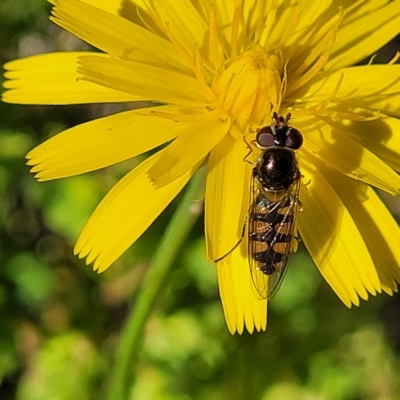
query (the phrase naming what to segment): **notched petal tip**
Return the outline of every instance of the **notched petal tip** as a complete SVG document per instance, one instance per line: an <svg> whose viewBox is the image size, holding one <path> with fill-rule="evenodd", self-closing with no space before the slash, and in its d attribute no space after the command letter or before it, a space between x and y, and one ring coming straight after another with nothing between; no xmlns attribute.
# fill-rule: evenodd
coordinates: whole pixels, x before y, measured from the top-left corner
<svg viewBox="0 0 400 400"><path fill-rule="evenodd" d="M218 283L226 322L231 334L237 333L242 334L245 329L251 334L255 331L265 331L267 326L267 301L256 298L250 276L247 259L243 257L240 246L233 251L229 264L224 260L217 262Z"/></svg>
<svg viewBox="0 0 400 400"><path fill-rule="evenodd" d="M86 265L90 265L91 264L97 259L98 255L98 253L92 250L86 257L85 262Z"/></svg>
<svg viewBox="0 0 400 400"><path fill-rule="evenodd" d="M108 268L133 244L183 188L192 175L193 171L184 175L166 187L155 190L147 176L146 172L159 158L161 154L157 153L145 160L126 175L114 186L98 206L83 229L76 244L74 251L80 259L86 257L86 265L93 263L93 269L99 273L104 271ZM140 210L133 220L125 217L132 214L132 210Z"/></svg>
<svg viewBox="0 0 400 400"><path fill-rule="evenodd" d="M30 167L29 172L34 175L34 178L38 181L42 181L46 180L44 176L44 172L41 166L40 165L30 164L26 163L27 166Z"/></svg>
<svg viewBox="0 0 400 400"><path fill-rule="evenodd" d="M30 173L35 174L39 174L44 171L44 170L41 164L37 164L36 162L32 162L30 163L26 163L26 165L30 167Z"/></svg>
<svg viewBox="0 0 400 400"><path fill-rule="evenodd" d="M29 171L34 177L38 182L46 181L48 179L45 179L44 174L42 168L36 165L35 165L29 169ZM32 165L30 165L26 163L26 165L30 166Z"/></svg>

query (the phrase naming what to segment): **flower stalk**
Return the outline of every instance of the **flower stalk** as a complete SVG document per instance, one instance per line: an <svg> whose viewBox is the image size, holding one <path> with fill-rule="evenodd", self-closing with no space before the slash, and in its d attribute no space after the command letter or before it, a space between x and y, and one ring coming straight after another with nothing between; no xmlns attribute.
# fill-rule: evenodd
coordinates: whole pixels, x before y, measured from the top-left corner
<svg viewBox="0 0 400 400"><path fill-rule="evenodd" d="M203 166L194 176L189 183L186 191L168 227L158 248L127 321L119 345L111 377L107 400L124 400L129 398L129 389L132 384L132 367L134 357L139 347L144 327L159 295L168 273L173 265L177 255L187 236L202 211L199 201L203 199L204 193L205 170Z"/></svg>

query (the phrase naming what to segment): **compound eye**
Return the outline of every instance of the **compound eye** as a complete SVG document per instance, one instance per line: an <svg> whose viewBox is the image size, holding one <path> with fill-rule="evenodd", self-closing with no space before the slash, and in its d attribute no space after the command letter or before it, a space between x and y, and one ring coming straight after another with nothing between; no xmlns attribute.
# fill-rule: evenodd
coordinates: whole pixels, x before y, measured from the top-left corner
<svg viewBox="0 0 400 400"><path fill-rule="evenodd" d="M297 150L302 146L303 140L302 134L298 130L294 128L290 128L290 130L288 134L286 139L285 146L286 147L293 150Z"/></svg>
<svg viewBox="0 0 400 400"><path fill-rule="evenodd" d="M275 144L275 135L272 127L268 126L265 126L259 130L256 137L256 141L259 146L263 148L273 147Z"/></svg>

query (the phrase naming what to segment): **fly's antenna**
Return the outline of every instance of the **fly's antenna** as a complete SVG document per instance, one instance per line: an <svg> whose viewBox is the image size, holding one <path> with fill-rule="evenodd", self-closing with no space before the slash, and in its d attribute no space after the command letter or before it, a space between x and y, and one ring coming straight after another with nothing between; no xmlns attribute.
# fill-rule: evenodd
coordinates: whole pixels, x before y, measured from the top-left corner
<svg viewBox="0 0 400 400"><path fill-rule="evenodd" d="M281 126L283 125L287 125L289 120L291 119L292 115L291 113L287 113L286 117L284 119L281 115L280 117L277 112L274 112L272 117L276 124Z"/></svg>

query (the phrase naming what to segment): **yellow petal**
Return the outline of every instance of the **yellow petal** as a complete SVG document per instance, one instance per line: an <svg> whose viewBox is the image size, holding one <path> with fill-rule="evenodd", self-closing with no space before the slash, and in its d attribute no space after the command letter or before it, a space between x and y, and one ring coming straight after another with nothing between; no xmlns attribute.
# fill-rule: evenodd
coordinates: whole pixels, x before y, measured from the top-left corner
<svg viewBox="0 0 400 400"><path fill-rule="evenodd" d="M154 33L159 36L166 38L153 19L151 15L151 11L145 11L148 10L148 2L145 0L133 0L129 1L119 0L112 0L114 1L118 1L121 3L118 11L118 15L130 21L135 24L144 28ZM90 0L90 2L96 3L96 0ZM101 0L107 2L109 0Z"/></svg>
<svg viewBox="0 0 400 400"><path fill-rule="evenodd" d="M400 282L400 247L398 241L400 234L400 228L395 220L373 189L369 186L350 179L343 178L340 174L330 171L327 177L333 188L339 196L352 216L364 240L373 259L381 284L383 290L389 294L393 294L397 289L397 282Z"/></svg>
<svg viewBox="0 0 400 400"><path fill-rule="evenodd" d="M218 281L220 293L226 321L229 331L233 334L236 332L242 334L245 326L249 333L253 333L254 328L258 331L265 331L267 323L267 301L257 299L250 275L248 260L246 256L247 252L247 241L243 241L241 245L232 251L229 261L225 258L217 263Z"/></svg>
<svg viewBox="0 0 400 400"><path fill-rule="evenodd" d="M217 15L217 20L219 27L220 33L224 36L226 40L226 44L225 51L228 52L229 44L231 40L232 21L234 13L235 7L235 1L228 1L220 0L215 2L216 13ZM209 9L207 14L209 16Z"/></svg>
<svg viewBox="0 0 400 400"><path fill-rule="evenodd" d="M122 102L140 100L137 96L121 92L88 82L79 79L80 75L77 74L78 58L83 55L91 55L96 54L96 56L103 57L99 54L87 52L66 52L64 53L55 53L43 54L12 61L3 65L7 72L3 75L9 80L4 83L4 87L8 89L3 95L3 101L11 103L28 104L72 104L114 102Z"/></svg>
<svg viewBox="0 0 400 400"><path fill-rule="evenodd" d="M390 115L400 118L400 91L399 93L387 95L379 96L369 96L362 99L341 101L339 105L345 109L353 108L355 106L368 110L371 110Z"/></svg>
<svg viewBox="0 0 400 400"><path fill-rule="evenodd" d="M352 217L342 201L325 178L327 169L310 154L306 153L300 160L301 171L304 176L304 182L309 183L302 187L300 199L304 205L304 212L298 214L298 227L305 245L324 278L343 302L349 307L353 304L358 305L360 297L366 300L368 296L368 292L374 295L382 290L379 279L367 247Z"/></svg>
<svg viewBox="0 0 400 400"><path fill-rule="evenodd" d="M356 7L350 7L350 11L344 17L337 35L334 48L324 69L336 69L347 66L353 65L374 53L399 34L400 18L400 3L397 1L390 2L373 0L375 1L368 1L358 2Z"/></svg>
<svg viewBox="0 0 400 400"><path fill-rule="evenodd" d="M356 100L364 100L364 97L373 96L386 96L398 93L400 92L400 65L368 65L366 66L361 66L346 68L332 72L331 71L318 74L310 83L290 94L290 98L285 98L285 101L298 103L311 101L314 102L320 102L330 98L335 92L339 83L339 88L335 95L335 102L342 101L351 99ZM354 102L354 108L358 104Z"/></svg>
<svg viewBox="0 0 400 400"><path fill-rule="evenodd" d="M228 254L242 239L244 222L248 207L248 198L251 169L251 165L243 159L249 151L243 142L227 134L215 147L211 152L208 163L208 169L205 200L205 232L208 258L215 261Z"/></svg>
<svg viewBox="0 0 400 400"><path fill-rule="evenodd" d="M120 15L120 10L126 5L124 0L80 0L83 2L93 6L101 9L109 13L116 15ZM129 7L133 7L137 6L143 8L145 7L145 2L142 0L129 0ZM49 1L53 4L56 0Z"/></svg>
<svg viewBox="0 0 400 400"><path fill-rule="evenodd" d="M71 176L103 168L128 159L154 148L176 137L189 124L175 122L157 117L152 114L152 110L165 110L171 107L159 107L140 110L129 111L98 119L82 124L67 130L53 137L37 147L27 155L28 160L27 164L33 166L31 170L39 181L43 181Z"/></svg>
<svg viewBox="0 0 400 400"><path fill-rule="evenodd" d="M79 0L82 2L90 5L105 11L114 15L118 15L119 10L123 1L124 0ZM49 2L53 4L57 4L57 0L48 0Z"/></svg>
<svg viewBox="0 0 400 400"><path fill-rule="evenodd" d="M337 170L346 175L354 179L362 181L393 194L398 194L400 189L400 176L378 157L367 149L345 132L325 119L318 119L313 117L308 119L296 121L296 127L306 134L305 140L303 148L313 154L326 165Z"/></svg>
<svg viewBox="0 0 400 400"><path fill-rule="evenodd" d="M205 36L208 29L207 23L203 19L190 0L175 0L172 2L167 2L161 1L152 3L152 7L163 25L167 25L169 29L180 44L192 54L196 48L201 48L205 43Z"/></svg>
<svg viewBox="0 0 400 400"><path fill-rule="evenodd" d="M215 6L216 18L218 24L219 32L223 37L222 43L226 56L231 56L233 52L247 49L249 41L255 42L259 41L263 31L269 23L270 20L266 18L276 6L276 3L268 3L264 1L247 0L243 2L239 1L228 1L221 0L213 2L207 2L203 7L207 16L210 15L210 7Z"/></svg>
<svg viewBox="0 0 400 400"><path fill-rule="evenodd" d="M79 0L81 1L95 7L105 11L108 13L119 16L147 29L154 31L154 23L146 12L145 10L147 6L145 0L132 0L128 1L120 0ZM53 4L55 0L47 0Z"/></svg>
<svg viewBox="0 0 400 400"><path fill-rule="evenodd" d="M400 171L400 120L397 118L384 117L379 120L369 122L362 127L357 122L352 130L360 132L359 136L362 143L364 145L380 157L384 161L398 172Z"/></svg>
<svg viewBox="0 0 400 400"><path fill-rule="evenodd" d="M198 122L191 125L175 140L167 147L158 161L153 167L149 169L148 174L155 185L160 186L167 184L188 171L196 164L203 160L228 131L230 127L230 122L229 118L217 112L212 112L204 115Z"/></svg>
<svg viewBox="0 0 400 400"><path fill-rule="evenodd" d="M52 12L54 16L51 20L65 29L96 47L116 57L128 60L137 60L143 62L157 62L166 66L178 68L185 71L187 69L176 55L174 48L171 43L157 35L142 27L134 24L119 16L112 14L83 2L76 0L53 0L56 5Z"/></svg>
<svg viewBox="0 0 400 400"><path fill-rule="evenodd" d="M383 161L396 171L400 171L400 135L398 134L400 131L400 120L397 118L388 117L382 115L381 118L371 121L366 122L364 121L335 121L335 125L345 132L354 137L356 137L360 144L378 156Z"/></svg>
<svg viewBox="0 0 400 400"><path fill-rule="evenodd" d="M328 57L335 40L336 33L340 23L343 13L342 6L329 11L330 5L326 2L318 2L319 6L307 10L316 13L315 15L307 14L307 18L303 14L303 6L299 5L300 10L294 10L292 20L286 21L286 25L282 34L291 45L285 53L286 59L289 60L287 67L288 83L287 94L289 95L314 77L323 67ZM297 34L289 34L299 20L298 26L295 30ZM286 26L290 27L285 30Z"/></svg>
<svg viewBox="0 0 400 400"><path fill-rule="evenodd" d="M84 79L98 84L138 96L145 99L168 103L173 103L188 106L201 106L210 103L204 96L204 95L197 80L187 75L176 72L169 71L161 67L157 67L137 62L106 58L92 57L83 57L80 61L81 66L78 71L84 76ZM209 96L212 97L211 91Z"/></svg>
<svg viewBox="0 0 400 400"><path fill-rule="evenodd" d="M155 188L149 181L145 172L160 156L159 152L143 162L118 182L109 192L96 209L85 226L75 246L75 252L80 258L87 257L86 264L94 263L94 270L101 272L105 270L129 248L143 233L182 189L192 175L193 171L189 171L184 175L170 184L161 188Z"/></svg>
<svg viewBox="0 0 400 400"><path fill-rule="evenodd" d="M300 3L301 18L298 19L295 31L292 36L288 37L288 43L300 43L304 44L308 41L310 36L317 35L319 34L318 29L324 29L324 22L329 19L324 14L326 15L332 3L332 0L322 0L320 1L308 1ZM296 7L284 7L281 8L296 9ZM333 11L337 13L337 6ZM285 32L281 32L281 34Z"/></svg>

